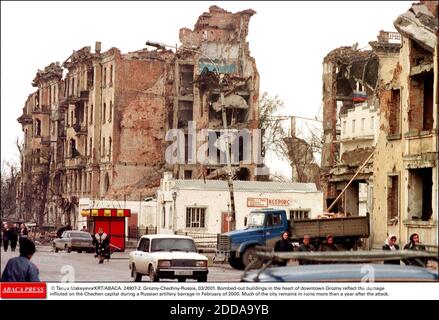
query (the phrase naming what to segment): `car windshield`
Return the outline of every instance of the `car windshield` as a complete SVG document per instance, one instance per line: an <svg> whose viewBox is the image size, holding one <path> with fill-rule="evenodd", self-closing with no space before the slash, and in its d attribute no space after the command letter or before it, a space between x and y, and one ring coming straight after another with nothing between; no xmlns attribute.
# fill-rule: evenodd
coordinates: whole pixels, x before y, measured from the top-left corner
<svg viewBox="0 0 439 320"><path fill-rule="evenodd" d="M264 224L265 213L259 213L251 212L248 218L248 225L247 223L248 228L262 227Z"/></svg>
<svg viewBox="0 0 439 320"><path fill-rule="evenodd" d="M151 250L152 252L157 251L178 251L193 252L197 252L195 244L193 240L191 239L164 238L160 238L162 239L153 239L152 241Z"/></svg>
<svg viewBox="0 0 439 320"><path fill-rule="evenodd" d="M70 238L78 238L87 239L91 239L91 235L87 233L79 232L70 232L69 235Z"/></svg>

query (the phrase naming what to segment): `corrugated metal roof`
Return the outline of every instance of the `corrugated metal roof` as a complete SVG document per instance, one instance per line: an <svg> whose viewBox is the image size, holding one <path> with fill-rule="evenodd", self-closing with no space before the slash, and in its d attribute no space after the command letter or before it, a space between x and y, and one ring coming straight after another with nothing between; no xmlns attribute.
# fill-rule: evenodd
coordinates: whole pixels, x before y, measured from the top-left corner
<svg viewBox="0 0 439 320"><path fill-rule="evenodd" d="M233 183L234 191L248 191L271 192L318 192L315 183L299 183L277 182L248 181L234 180ZM175 180L175 185L172 189L201 190L228 190L228 185L227 181L221 180Z"/></svg>

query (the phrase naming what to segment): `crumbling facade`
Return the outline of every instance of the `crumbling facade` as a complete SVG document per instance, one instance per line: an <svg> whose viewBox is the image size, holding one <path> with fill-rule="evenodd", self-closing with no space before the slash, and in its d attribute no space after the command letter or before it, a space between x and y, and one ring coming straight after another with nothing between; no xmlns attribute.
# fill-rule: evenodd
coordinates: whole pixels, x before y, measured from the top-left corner
<svg viewBox="0 0 439 320"><path fill-rule="evenodd" d="M79 198L89 198L97 207L100 200L138 200L154 195L164 170L173 170L177 178L192 179L203 177L216 179L225 177L224 164L181 163L173 165L166 162L165 153L170 141L166 141L166 133L171 129L181 129L188 135L188 121L196 121L197 129L205 129L215 134L222 126L221 109L218 105L220 90L223 94L229 129L258 128L258 101L259 79L254 59L250 55L246 39L250 17L256 12L248 10L233 14L214 6L199 18L193 31L186 28L180 30L181 47L174 52L159 45L153 50L147 48L124 54L116 47L101 53L101 43L96 41L94 53L89 46L75 51L62 64L54 63L38 71L33 84L38 90L29 96L19 120L25 134L20 185L17 197L19 216L26 221L36 221L42 226L76 225L78 216ZM253 165L237 161L232 165L235 179L254 180ZM39 198L39 206L31 196Z"/></svg>
<svg viewBox="0 0 439 320"><path fill-rule="evenodd" d="M401 243L407 243L410 235L415 232L419 234L422 242L437 245L438 193L438 62L438 12L438 1L421 1L396 19L394 24L398 32L379 32L378 41L370 42L371 51L358 51L355 46L335 49L324 59L323 88L324 114L324 142L322 156L322 179L324 195L324 206L329 207L348 183L353 181L330 211L355 215L359 214L362 200L366 199L366 211L370 213L371 235L369 239L369 247L380 248L389 234L395 234Z"/></svg>
<svg viewBox="0 0 439 320"><path fill-rule="evenodd" d="M323 65L323 126L324 134L322 152L322 167L321 171L322 187L324 195L324 207L329 208L361 167L364 166L360 173L354 179L338 201L331 209L332 212L340 212L350 215L360 215L360 190L367 190L371 196L373 180L373 158L368 160L369 156L373 153L377 142L379 102L376 96L379 80L387 71L388 66L396 63L399 43L389 43L389 33L381 31L377 42L371 42L372 50L358 51L356 46L339 48L332 51L325 57ZM371 212L371 200L365 211Z"/></svg>
<svg viewBox="0 0 439 320"><path fill-rule="evenodd" d="M250 18L255 12L251 10L242 11L234 14L212 5L208 12L200 16L193 30L186 28L180 29L180 39L182 46L178 48L175 62L174 103L172 124L173 128L184 129L186 138L188 134L188 121L196 121L197 130L208 130L208 138L215 143L224 127L221 103L221 91L224 95L223 103L226 110L227 124L228 129L235 132L241 129L246 129L250 130L258 128L259 75L256 68L255 60L250 55L249 46L246 40ZM202 166L192 164L178 165L174 166L174 175L180 179L226 177L228 172L224 170L224 164L220 163L220 150L215 154L208 154L208 162ZM251 155L251 146L247 145L241 140L238 157L232 157L234 177L240 180L256 180L254 173L255 165L251 163L244 163L245 156ZM197 141L197 151L204 142Z"/></svg>
<svg viewBox="0 0 439 320"><path fill-rule="evenodd" d="M378 95L380 102L380 130L374 158L374 171L373 214L372 225L374 247L380 247L388 235L394 233L402 243L408 242L409 236L415 232L419 234L421 242L434 245L438 243L438 166L438 135L439 131L438 102L438 1L422 1L414 5L405 13L399 16L394 22L395 27L401 35L402 41L397 63L386 76L381 79Z"/></svg>

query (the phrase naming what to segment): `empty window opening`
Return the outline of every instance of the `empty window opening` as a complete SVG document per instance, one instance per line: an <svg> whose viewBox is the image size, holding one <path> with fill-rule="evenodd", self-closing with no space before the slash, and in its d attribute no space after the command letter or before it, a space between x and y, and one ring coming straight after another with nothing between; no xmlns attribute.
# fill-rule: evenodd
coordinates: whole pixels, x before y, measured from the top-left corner
<svg viewBox="0 0 439 320"><path fill-rule="evenodd" d="M417 75L410 77L409 106L408 118L409 120L409 127L410 131L432 130L433 128L433 72Z"/></svg>
<svg viewBox="0 0 439 320"><path fill-rule="evenodd" d="M102 143L101 156L104 157L105 155L105 138L102 139Z"/></svg>
<svg viewBox="0 0 439 320"><path fill-rule="evenodd" d="M192 170L184 170L184 179L188 180L192 179Z"/></svg>
<svg viewBox="0 0 439 320"><path fill-rule="evenodd" d="M390 112L389 117L389 135L393 135L398 134L400 133L401 123L401 119L400 121L401 116L400 95L400 91L399 89L397 90L391 90L391 93L389 107Z"/></svg>
<svg viewBox="0 0 439 320"><path fill-rule="evenodd" d="M37 119L35 121L35 134L37 137L41 136L41 120Z"/></svg>
<svg viewBox="0 0 439 320"><path fill-rule="evenodd" d="M93 124L93 111L94 107L93 109L93 103L90 108L90 124Z"/></svg>
<svg viewBox="0 0 439 320"><path fill-rule="evenodd" d="M75 158L75 157L79 156L79 153L76 148L76 140L74 139L70 139L70 146L71 154L71 158Z"/></svg>
<svg viewBox="0 0 439 320"><path fill-rule="evenodd" d="M108 157L111 158L112 146L112 139L113 138L109 137L109 145L108 149L109 149L108 153Z"/></svg>
<svg viewBox="0 0 439 320"><path fill-rule="evenodd" d="M183 96L188 95L192 95L193 93L193 86L194 66L192 65L180 65L180 87L179 94Z"/></svg>
<svg viewBox="0 0 439 320"><path fill-rule="evenodd" d="M105 124L106 120L106 104L104 101L103 105L102 118L102 123Z"/></svg>
<svg viewBox="0 0 439 320"><path fill-rule="evenodd" d="M189 101L180 101L179 104L179 109L178 124L177 128L187 128L188 126L188 122L193 120L193 103Z"/></svg>
<svg viewBox="0 0 439 320"><path fill-rule="evenodd" d="M107 121L111 122L112 120L112 116L113 110L112 112L113 106L113 104L111 100L110 99L109 114L109 120Z"/></svg>
<svg viewBox="0 0 439 320"><path fill-rule="evenodd" d="M110 65L110 86L114 85L113 84L113 65Z"/></svg>
<svg viewBox="0 0 439 320"><path fill-rule="evenodd" d="M409 170L408 193L409 200L408 205L409 206L408 211L409 219L416 220L429 221L432 216L432 168L423 168L421 169L417 169Z"/></svg>
<svg viewBox="0 0 439 320"><path fill-rule="evenodd" d="M390 175L392 176L388 176L387 187L387 210L388 222L392 222L396 219L397 220L399 216L399 176L397 175Z"/></svg>

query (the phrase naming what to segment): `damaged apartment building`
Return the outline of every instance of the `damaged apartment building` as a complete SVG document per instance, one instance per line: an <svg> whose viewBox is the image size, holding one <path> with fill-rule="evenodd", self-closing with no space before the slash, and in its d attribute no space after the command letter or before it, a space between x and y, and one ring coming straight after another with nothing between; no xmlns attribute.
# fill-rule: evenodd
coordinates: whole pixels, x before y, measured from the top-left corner
<svg viewBox="0 0 439 320"><path fill-rule="evenodd" d="M232 130L245 129L251 130L258 127L258 108L259 76L246 39L250 17L255 13L252 9L233 14L213 5L208 11L200 16L193 30L186 28L180 30L181 45L175 52L157 44L132 52L124 54L114 47L102 53L100 42L96 42L94 51L88 46L74 52L62 63L53 63L38 71L32 84L37 90L28 97L22 115L17 119L24 132L24 144L21 153L21 174L17 193L18 215L26 221L35 221L41 226L56 226L77 223L79 198L87 198L93 201L93 206L99 206L99 200L140 200L154 195L164 172L171 170L178 179L224 179L227 175L223 165L212 161L208 163L192 163L188 145L191 139L185 139L185 163L166 164L165 153L171 142L166 140L166 133L171 129L180 129L188 136L188 121L196 122L197 130L207 129L209 138L217 139L223 127L222 111L225 107L228 128ZM234 179L255 180L254 165L242 162L245 146L241 141L239 158L232 163ZM207 154L213 161L221 156L219 149L215 154ZM221 94L225 97L221 105Z"/></svg>
<svg viewBox="0 0 439 320"><path fill-rule="evenodd" d="M324 141L322 155L322 180L324 195L324 207L329 208L342 191L346 189L330 211L345 213L349 215L370 214L371 236L368 243L372 247L381 247L388 235L394 233L403 244L413 232L419 233L424 243L437 244L437 208L438 204L437 169L438 154L437 41L437 1L421 1L395 20L394 24L398 32L380 32L377 41L369 42L372 50L358 51L356 46L336 48L326 56L323 63Z"/></svg>

